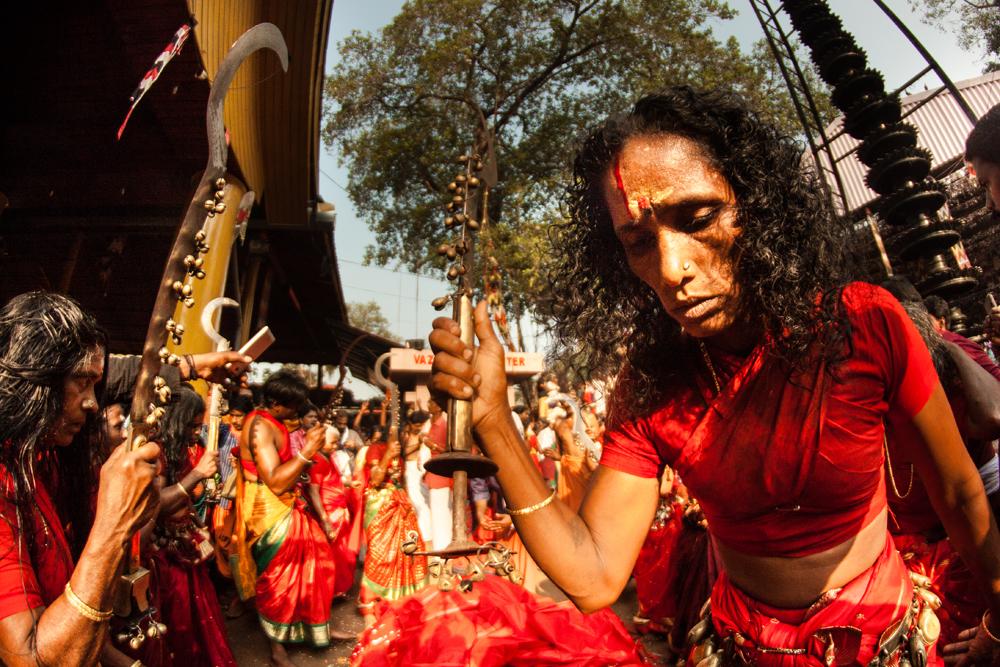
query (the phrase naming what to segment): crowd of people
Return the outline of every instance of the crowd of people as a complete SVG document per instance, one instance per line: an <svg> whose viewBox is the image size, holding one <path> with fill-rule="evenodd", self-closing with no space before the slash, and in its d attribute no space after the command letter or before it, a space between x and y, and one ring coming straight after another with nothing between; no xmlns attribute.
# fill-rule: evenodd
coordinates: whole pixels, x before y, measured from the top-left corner
<svg viewBox="0 0 1000 667"><path fill-rule="evenodd" d="M224 618L254 611L278 667L292 664L285 645L359 639L330 627L335 600L353 597L366 625L352 659L359 665L377 655L382 664L639 664L644 658L609 607L634 577L639 603L634 627L668 637L665 660L691 665L851 665L1000 664L1000 546L994 512L1000 505L1000 370L989 350L948 330L948 310L898 277L877 286L848 279L840 259L841 241L822 190L800 164L800 148L730 96L677 87L647 98L591 131L576 158L555 282L557 342L572 350L584 343L594 381L564 391L552 375L511 405L502 348L482 303L474 315L478 347L467 346L455 321L439 318L429 338L435 354L429 401L315 405L307 383L293 370L278 371L252 390L235 383L249 359L235 352L186 355L162 374L172 391L153 441L130 448L128 416L140 359L114 354L100 325L69 297L40 291L15 297L0 312L0 660L9 665L235 665ZM470 400L477 446L500 466L495 477L470 479L464 493L426 468L448 449L448 400ZM117 642L113 606L122 570L138 565L149 570L149 602L157 611L144 642ZM449 548L462 522L474 541L510 558L515 567L454 591L438 553ZM1000 113L998 106L981 120L967 142L967 153L994 216L1000 196ZM230 385L216 444L209 446L205 399L189 383L198 380ZM984 326L1000 335L999 314Z"/></svg>

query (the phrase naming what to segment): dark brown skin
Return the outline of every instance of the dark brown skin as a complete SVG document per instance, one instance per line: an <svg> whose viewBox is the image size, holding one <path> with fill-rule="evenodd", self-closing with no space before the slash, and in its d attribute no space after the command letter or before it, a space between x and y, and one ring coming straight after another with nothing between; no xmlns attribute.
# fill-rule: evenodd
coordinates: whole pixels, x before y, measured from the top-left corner
<svg viewBox="0 0 1000 667"><path fill-rule="evenodd" d="M606 174L605 199L633 272L656 292L666 311L693 336L732 351L748 351L759 342L754 328L736 320L738 287L734 282L730 250L737 234L734 195L724 177L705 160L696 144L684 138L663 135L633 138L624 145L619 162L624 191L617 189L615 173ZM581 610L590 611L610 605L625 586L656 509L659 485L655 478L647 479L599 466L578 515L557 500L537 512L513 517L518 532L535 561ZM472 400L474 431L482 448L499 466L498 478L511 508L524 508L543 501L549 493L514 426L507 398L502 346L493 331L483 302L474 313L479 348L468 348L461 340L457 322L439 317L429 338L435 354L431 387L441 394ZM1000 636L1000 539L978 474L965 448L939 383L925 407L912 420L924 442L906 456L914 462L955 547L989 595L992 632ZM724 565L735 584L766 603L780 607L807 608L822 592L845 584L870 567L883 549L886 531L884 514L849 541L821 553L794 559L751 556L719 545ZM980 634L958 664L1000 664L1000 648Z"/></svg>
<svg viewBox="0 0 1000 667"><path fill-rule="evenodd" d="M101 469L95 523L70 580L73 591L89 606L102 610L110 609L112 591L124 554L124 547L138 527L148 522L156 514L157 500L153 484L160 447L148 442L131 453L122 445L116 447ZM39 664L76 666L95 664L108 637L108 623L96 623L81 616L62 595L49 606L25 611L0 620L0 661L11 667L35 667ZM66 380L63 415L46 440L57 446L67 446L82 425L82 418L98 409L94 387L103 375L103 354L90 355L84 366Z"/></svg>

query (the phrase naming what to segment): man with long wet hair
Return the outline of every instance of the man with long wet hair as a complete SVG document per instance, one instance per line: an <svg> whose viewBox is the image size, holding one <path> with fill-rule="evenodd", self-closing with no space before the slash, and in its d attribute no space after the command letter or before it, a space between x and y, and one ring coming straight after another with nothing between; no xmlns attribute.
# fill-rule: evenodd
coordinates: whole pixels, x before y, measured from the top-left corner
<svg viewBox="0 0 1000 667"><path fill-rule="evenodd" d="M554 277L556 332L565 349L582 351L596 375L618 374L601 461L578 513L549 493L515 427L508 406L502 347L481 302L476 311L477 349L463 343L457 323L439 317L429 338L435 353L432 389L472 402L473 422L481 447L499 464L498 476L518 532L535 561L583 610L603 608L615 601L626 583L657 507L659 470L669 464L701 504L721 568L702 622L692 628L689 665L886 665L937 659L932 599L915 586L887 531L883 421L891 413L910 421L920 436L906 455L924 482L952 542L989 595L989 609L964 661L991 665L1000 659L1000 542L979 475L962 442L926 347L896 300L876 286L846 282L840 271L838 226L814 174L802 171L802 146L761 120L733 96L678 87L641 99L629 113L614 116L591 132L576 157L568 202L571 218L559 231Z"/></svg>
<svg viewBox="0 0 1000 667"><path fill-rule="evenodd" d="M0 660L7 665L95 665L107 639L112 593L127 541L156 511L156 495L152 483L159 448L151 442L131 452L119 444L101 468L95 519L88 532L87 472L89 468L88 433L92 430L99 407L99 394L107 357L105 335L93 319L68 297L35 291L12 299L0 312L0 565ZM52 498L54 492L64 497L76 494L75 506L81 511L69 518L74 534L87 537L75 563ZM68 458L77 462L76 475L43 474L37 464L54 456L63 460L63 471Z"/></svg>

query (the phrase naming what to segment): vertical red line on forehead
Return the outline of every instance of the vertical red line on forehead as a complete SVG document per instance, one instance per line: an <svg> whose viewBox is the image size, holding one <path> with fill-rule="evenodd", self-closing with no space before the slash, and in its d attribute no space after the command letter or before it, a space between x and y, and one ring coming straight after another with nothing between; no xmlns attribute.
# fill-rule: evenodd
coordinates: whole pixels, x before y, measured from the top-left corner
<svg viewBox="0 0 1000 667"><path fill-rule="evenodd" d="M614 174L617 188L621 193L626 212L630 219L633 220L636 218L632 215L629 198L627 193L625 187L621 172L620 162L620 158L616 158L614 168Z"/></svg>

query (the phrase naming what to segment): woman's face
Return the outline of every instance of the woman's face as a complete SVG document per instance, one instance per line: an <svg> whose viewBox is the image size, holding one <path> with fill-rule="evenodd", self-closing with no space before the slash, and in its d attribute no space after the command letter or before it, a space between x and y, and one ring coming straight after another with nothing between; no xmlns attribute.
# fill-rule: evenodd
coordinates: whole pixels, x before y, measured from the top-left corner
<svg viewBox="0 0 1000 667"><path fill-rule="evenodd" d="M605 175L603 187L615 234L622 244L631 271L655 292L667 313L691 335L698 338L708 338L728 334L735 324L739 290L734 278L733 243L739 234L735 196L727 180L706 158L698 144L684 137L660 134L634 137L626 141L616 161Z"/></svg>
<svg viewBox="0 0 1000 667"><path fill-rule="evenodd" d="M318 423L319 419L318 411L310 410L301 419L301 428L307 431L313 428Z"/></svg>
<svg viewBox="0 0 1000 667"><path fill-rule="evenodd" d="M189 426L189 439L188 444L191 445L200 444L202 429L204 422L204 411L195 416Z"/></svg>

